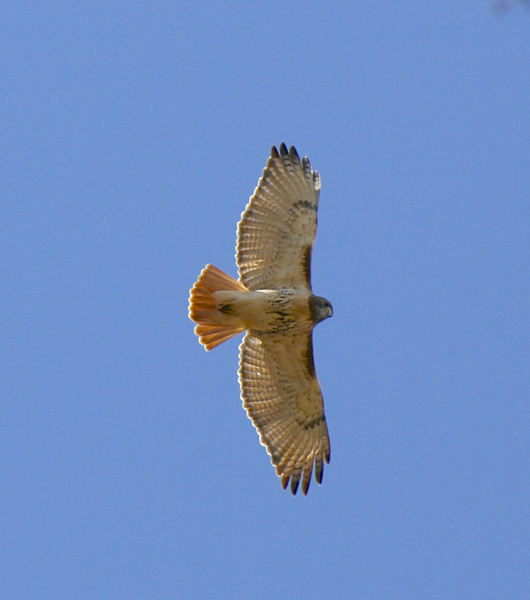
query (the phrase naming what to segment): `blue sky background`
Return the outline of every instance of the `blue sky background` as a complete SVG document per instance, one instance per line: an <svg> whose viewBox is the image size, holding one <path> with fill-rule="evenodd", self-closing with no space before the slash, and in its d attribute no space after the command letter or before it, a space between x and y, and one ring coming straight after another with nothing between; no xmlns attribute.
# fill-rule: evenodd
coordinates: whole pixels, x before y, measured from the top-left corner
<svg viewBox="0 0 530 600"><path fill-rule="evenodd" d="M527 600L530 596L530 121L530 12L519 5L498 19L487 0L408 2L105 1L36 3L3 2L0 26L1 109L0 344L0 597L18 600L168 599L172 598L420 600ZM284 492L240 403L237 379L238 339L208 354L199 346L187 315L188 290L207 261L234 275L235 226L267 160L270 146L284 141L310 157L323 182L313 268L313 290L331 300L336 314L315 330L316 364L325 399L333 453L321 487L313 483L307 498Z"/></svg>

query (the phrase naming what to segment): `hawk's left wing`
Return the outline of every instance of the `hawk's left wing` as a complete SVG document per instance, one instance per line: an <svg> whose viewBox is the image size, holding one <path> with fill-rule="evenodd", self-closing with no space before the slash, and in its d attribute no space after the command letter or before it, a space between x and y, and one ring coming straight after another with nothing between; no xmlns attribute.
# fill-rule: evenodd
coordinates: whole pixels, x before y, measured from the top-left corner
<svg viewBox="0 0 530 600"><path fill-rule="evenodd" d="M236 258L241 281L249 290L291 288L311 289L310 275L311 255L317 227L317 214L320 186L319 173L313 171L308 157L300 158L294 147L289 149L282 143L279 152L274 146L265 169L238 225L238 238Z"/></svg>
<svg viewBox="0 0 530 600"><path fill-rule="evenodd" d="M324 460L329 463L330 446L321 391L314 368L311 332L280 334L267 334L250 330L246 335L240 348L240 365L239 376L243 405L259 433L261 442L266 448L285 489L290 479L292 493L296 493L301 478L303 494L307 494L314 465L317 483L322 481Z"/></svg>

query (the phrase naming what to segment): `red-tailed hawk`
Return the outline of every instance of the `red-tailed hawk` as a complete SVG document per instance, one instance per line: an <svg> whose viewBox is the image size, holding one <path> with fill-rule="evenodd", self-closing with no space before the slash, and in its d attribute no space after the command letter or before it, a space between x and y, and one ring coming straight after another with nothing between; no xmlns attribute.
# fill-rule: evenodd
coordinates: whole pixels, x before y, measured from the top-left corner
<svg viewBox="0 0 530 600"><path fill-rule="evenodd" d="M243 405L257 430L285 489L290 480L292 493L296 493L301 479L303 493L307 494L313 470L318 484L322 481L324 460L329 464L330 446L321 390L316 376L313 356L312 331L316 324L333 315L330 301L312 294L310 276L312 246L316 235L318 202L321 184L319 174L312 170L308 157L300 158L294 147L289 149L282 143L279 151L273 146L265 169L238 225L236 258L239 274L239 282L210 264L205 267L190 292L189 316L196 324L195 331L206 350L210 350L240 332L247 331L240 348L239 380Z"/></svg>

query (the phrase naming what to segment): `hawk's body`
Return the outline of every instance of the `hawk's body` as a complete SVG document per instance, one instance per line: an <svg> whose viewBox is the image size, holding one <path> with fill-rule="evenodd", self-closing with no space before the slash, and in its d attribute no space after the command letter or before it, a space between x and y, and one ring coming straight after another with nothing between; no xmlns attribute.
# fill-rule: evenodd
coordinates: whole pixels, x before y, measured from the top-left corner
<svg viewBox="0 0 530 600"><path fill-rule="evenodd" d="M303 493L307 493L314 465L316 481L321 482L324 460L329 463L329 439L324 413L322 396L315 372L312 343L312 331L315 325L332 314L331 305L326 299L312 295L310 279L311 252L316 232L320 177L312 168L306 156L301 161L293 146L289 152L283 143L279 154L274 146L262 177L238 225L237 263L241 281L236 281L215 267L207 265L192 289L190 297L190 318L197 323L195 330L202 344L209 350L238 333L247 331L240 349L240 365L239 376L243 404L269 453L285 488L291 479L291 489L295 494L301 478Z"/></svg>

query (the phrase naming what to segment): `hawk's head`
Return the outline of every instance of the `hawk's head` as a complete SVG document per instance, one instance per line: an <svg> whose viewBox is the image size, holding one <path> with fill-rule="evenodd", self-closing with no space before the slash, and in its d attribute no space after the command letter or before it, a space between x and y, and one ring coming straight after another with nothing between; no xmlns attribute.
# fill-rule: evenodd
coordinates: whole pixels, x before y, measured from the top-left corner
<svg viewBox="0 0 530 600"><path fill-rule="evenodd" d="M315 325L327 318L333 316L333 310L331 304L327 299L312 295L310 301L311 313L312 319Z"/></svg>

